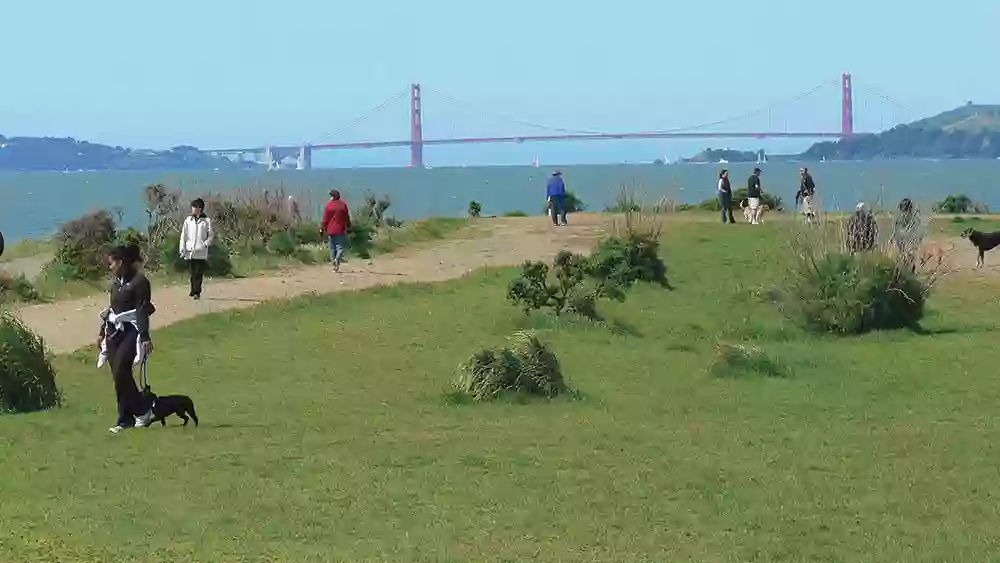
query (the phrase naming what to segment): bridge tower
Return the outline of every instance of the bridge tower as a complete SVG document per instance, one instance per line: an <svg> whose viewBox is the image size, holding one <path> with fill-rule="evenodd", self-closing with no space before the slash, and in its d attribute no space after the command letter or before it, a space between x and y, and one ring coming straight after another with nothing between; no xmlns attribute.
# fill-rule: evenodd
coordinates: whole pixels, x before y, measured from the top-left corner
<svg viewBox="0 0 1000 563"><path fill-rule="evenodd" d="M297 170L312 170L312 146L308 144L301 145L297 155Z"/></svg>
<svg viewBox="0 0 1000 563"><path fill-rule="evenodd" d="M421 92L419 84L411 84L411 167L416 168L424 168L423 153L422 126L422 111Z"/></svg>
<svg viewBox="0 0 1000 563"><path fill-rule="evenodd" d="M853 104L853 92L851 74L847 73L843 73L841 82L842 88L842 137L851 137L854 133Z"/></svg>

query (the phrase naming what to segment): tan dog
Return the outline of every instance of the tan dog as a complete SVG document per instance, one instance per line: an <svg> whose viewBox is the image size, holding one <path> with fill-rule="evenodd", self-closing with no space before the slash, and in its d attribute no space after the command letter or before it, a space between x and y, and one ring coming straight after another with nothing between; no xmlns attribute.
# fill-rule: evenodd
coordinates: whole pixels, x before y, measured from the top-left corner
<svg viewBox="0 0 1000 563"><path fill-rule="evenodd" d="M752 212L747 199L740 200L740 208L742 209L745 220L750 224L752 221ZM761 224L765 215L769 210L769 205L762 203L761 204L758 209L758 220Z"/></svg>

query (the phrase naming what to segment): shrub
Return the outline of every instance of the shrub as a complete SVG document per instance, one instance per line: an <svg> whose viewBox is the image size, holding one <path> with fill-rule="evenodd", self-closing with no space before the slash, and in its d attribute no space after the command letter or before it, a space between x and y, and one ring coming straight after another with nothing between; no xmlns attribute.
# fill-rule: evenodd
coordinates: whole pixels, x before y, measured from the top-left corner
<svg viewBox="0 0 1000 563"><path fill-rule="evenodd" d="M40 295L38 291L35 287L23 274L13 275L4 270L0 270L0 303L17 302L26 302L35 301L40 299Z"/></svg>
<svg viewBox="0 0 1000 563"><path fill-rule="evenodd" d="M828 253L813 260L802 260L792 278L786 302L796 320L807 330L843 334L859 334L873 330L915 327L923 315L926 293L928 288L915 272L899 267L895 260L878 252L857 254Z"/></svg>
<svg viewBox="0 0 1000 563"><path fill-rule="evenodd" d="M591 265L588 258L563 250L557 254L551 268L543 262L524 262L520 275L509 283L507 297L526 312L546 308L550 309L558 316L566 309L591 318L596 317L595 304L597 299L602 296L618 299L624 299L624 293L614 286L606 287L602 284L589 284L585 283L590 277Z"/></svg>
<svg viewBox="0 0 1000 563"><path fill-rule="evenodd" d="M375 229L388 226L384 219L385 213L391 205L391 200L387 195L379 196L371 192L365 192L362 203L352 212L352 222L356 222L373 226Z"/></svg>
<svg viewBox="0 0 1000 563"><path fill-rule="evenodd" d="M567 213L582 212L586 210L586 205L574 192L567 190L565 194L565 209Z"/></svg>
<svg viewBox="0 0 1000 563"><path fill-rule="evenodd" d="M566 214L585 211L586 207L585 203L574 193L570 190L566 190L564 200ZM547 206L544 211L547 215L549 211ZM505 216L514 216L509 214L508 214Z"/></svg>
<svg viewBox="0 0 1000 563"><path fill-rule="evenodd" d="M770 210L777 211L783 211L783 202L781 197L764 191L761 198L761 203L768 206ZM704 200L697 205L699 209L707 211L721 211L721 204L718 197L712 197ZM739 209L740 202L748 198L746 188L739 188L734 190L731 205L732 209Z"/></svg>
<svg viewBox="0 0 1000 563"><path fill-rule="evenodd" d="M352 223L347 233L348 251L363 259L367 259L371 258L374 246L373 241L378 230L371 224L351 221Z"/></svg>
<svg viewBox="0 0 1000 563"><path fill-rule="evenodd" d="M550 398L559 395L567 390L558 360L551 350L530 333L516 332L509 339L509 346L497 349L488 348L475 353L469 361L460 368L460 375L456 385L459 391L467 395L474 401L491 401L509 393L530 395Z"/></svg>
<svg viewBox="0 0 1000 563"><path fill-rule="evenodd" d="M319 230L318 224L309 222L301 222L290 230L298 245L321 244L325 244L327 240L326 235Z"/></svg>
<svg viewBox="0 0 1000 563"><path fill-rule="evenodd" d="M514 210L514 211L507 212L502 215L505 217L527 217L528 215L526 212L518 210Z"/></svg>
<svg viewBox="0 0 1000 563"><path fill-rule="evenodd" d="M482 211L482 207L480 203L474 200L469 203L467 212L470 217L475 218L480 218Z"/></svg>
<svg viewBox="0 0 1000 563"><path fill-rule="evenodd" d="M47 357L42 339L22 323L17 317L10 313L1 313L0 318L0 412L30 412L50 408L61 404L61 395L56 385L54 368Z"/></svg>
<svg viewBox="0 0 1000 563"><path fill-rule="evenodd" d="M988 214L990 209L986 205L973 202L970 198L963 194L957 195L949 195L943 200L934 205L934 211L938 213L951 214Z"/></svg>
<svg viewBox="0 0 1000 563"><path fill-rule="evenodd" d="M623 219L614 221L612 227L612 235L601 240L591 257L590 275L610 287L627 288L639 281L648 282L670 287L666 275L666 267L659 254L659 243L662 236L662 222L661 217L641 211L626 212Z"/></svg>
<svg viewBox="0 0 1000 563"><path fill-rule="evenodd" d="M224 241L216 239L208 250L208 256L205 273L210 276L222 277L232 274L233 268L230 252ZM170 268L177 272L185 272L189 270L189 262L179 256L179 233L163 239L157 252L162 258L162 266Z"/></svg>
<svg viewBox="0 0 1000 563"><path fill-rule="evenodd" d="M56 235L57 249L55 261L63 265L67 275L79 279L93 279L101 277L106 269L105 255L108 244L116 239L115 219L107 210L99 210L62 224Z"/></svg>
<svg viewBox="0 0 1000 563"><path fill-rule="evenodd" d="M277 255L286 257L291 256L295 253L299 246L295 236L291 233L286 231L277 233L268 240L267 246L267 250L272 253Z"/></svg>
<svg viewBox="0 0 1000 563"><path fill-rule="evenodd" d="M709 369L710 373L717 377L739 377L749 375L761 375L767 377L783 377L789 375L789 370L783 366L775 359L756 346L721 342L717 342L715 346L716 355Z"/></svg>

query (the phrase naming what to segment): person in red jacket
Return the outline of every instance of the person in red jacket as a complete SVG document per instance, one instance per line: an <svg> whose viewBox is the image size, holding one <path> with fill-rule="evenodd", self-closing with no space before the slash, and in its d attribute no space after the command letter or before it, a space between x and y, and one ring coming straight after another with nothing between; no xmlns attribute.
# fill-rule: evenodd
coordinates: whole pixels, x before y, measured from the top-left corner
<svg viewBox="0 0 1000 563"><path fill-rule="evenodd" d="M322 233L328 237L332 263L336 272L339 268L347 241L347 232L351 225L349 211L347 204L341 200L341 193L333 188L330 192L330 200L325 206L320 227Z"/></svg>

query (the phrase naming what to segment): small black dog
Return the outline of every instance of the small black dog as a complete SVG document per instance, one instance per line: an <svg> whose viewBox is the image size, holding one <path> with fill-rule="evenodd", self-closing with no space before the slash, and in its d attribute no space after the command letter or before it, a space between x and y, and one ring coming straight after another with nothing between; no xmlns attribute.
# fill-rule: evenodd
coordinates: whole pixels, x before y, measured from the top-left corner
<svg viewBox="0 0 1000 563"><path fill-rule="evenodd" d="M984 253L991 250L1000 245L1000 232L992 232L984 233L969 227L961 233L961 237L969 239L978 250L977 267L982 267L984 264Z"/></svg>
<svg viewBox="0 0 1000 563"><path fill-rule="evenodd" d="M162 426L166 426L166 418L173 414L181 418L185 427L188 424L189 418L198 426L199 422L195 410L193 401L190 397L182 395L157 396L147 385L142 392L142 398L146 404L152 404L153 418L149 423L149 426L156 422L160 422Z"/></svg>

